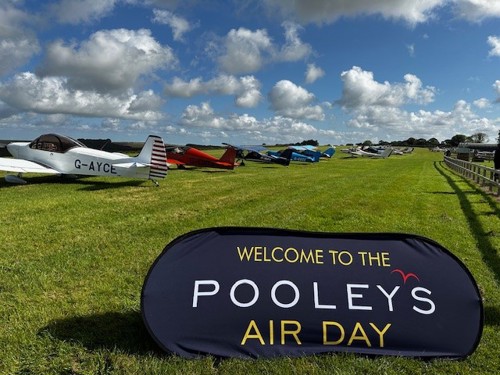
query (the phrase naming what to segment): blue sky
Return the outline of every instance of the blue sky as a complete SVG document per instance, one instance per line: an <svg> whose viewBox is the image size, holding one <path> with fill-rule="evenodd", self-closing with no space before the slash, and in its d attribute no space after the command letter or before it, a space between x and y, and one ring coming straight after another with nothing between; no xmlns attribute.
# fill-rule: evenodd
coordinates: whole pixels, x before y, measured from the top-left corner
<svg viewBox="0 0 500 375"><path fill-rule="evenodd" d="M110 138L115 141L142 140L149 134L161 135L167 143L218 144L222 143L267 144L298 142L315 138L322 144L403 140L409 137L444 140L458 134L486 133L491 143L495 143L500 127L500 0L248 0L244 1L172 0L63 0L53 1L3 0L0 6L0 139L30 139L47 132L57 132L80 138Z"/></svg>

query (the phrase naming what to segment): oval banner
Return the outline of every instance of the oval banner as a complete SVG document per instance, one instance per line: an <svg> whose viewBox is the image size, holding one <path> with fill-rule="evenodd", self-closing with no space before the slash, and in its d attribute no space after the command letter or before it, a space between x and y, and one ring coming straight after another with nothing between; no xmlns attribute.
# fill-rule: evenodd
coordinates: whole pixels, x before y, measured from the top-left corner
<svg viewBox="0 0 500 375"><path fill-rule="evenodd" d="M263 228L229 228L206 229L187 233L168 244L149 270L142 289L141 302L142 317L149 332L162 349L189 358L202 354L224 357L259 358L339 352L417 357L439 357L460 358L471 354L479 344L483 325L483 306L475 280L459 259L436 242L417 235L386 233L319 233Z"/></svg>

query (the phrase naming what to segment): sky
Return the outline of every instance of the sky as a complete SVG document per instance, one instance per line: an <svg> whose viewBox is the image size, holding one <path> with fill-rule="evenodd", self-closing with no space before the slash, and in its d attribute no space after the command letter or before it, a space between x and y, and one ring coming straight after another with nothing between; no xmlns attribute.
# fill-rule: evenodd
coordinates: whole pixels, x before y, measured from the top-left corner
<svg viewBox="0 0 500 375"><path fill-rule="evenodd" d="M0 0L0 139L30 140L44 133L55 132L78 138L109 138L115 141L143 141L150 134L160 135L169 144L283 144L315 139L322 145L405 140L409 138L437 138L440 142L459 134L486 133L489 143L495 143L500 129L500 0L137 0Z"/></svg>

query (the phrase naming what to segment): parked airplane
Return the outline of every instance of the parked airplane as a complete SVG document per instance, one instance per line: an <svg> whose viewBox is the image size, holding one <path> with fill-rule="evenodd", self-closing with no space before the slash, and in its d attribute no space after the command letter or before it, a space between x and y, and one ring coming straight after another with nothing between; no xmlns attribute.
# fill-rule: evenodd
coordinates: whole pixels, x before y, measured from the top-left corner
<svg viewBox="0 0 500 375"><path fill-rule="evenodd" d="M249 161L269 163L274 163L286 166L288 166L290 162L291 151L281 156L263 154L262 151L266 150L266 148L262 146L236 146L224 143L226 145L235 148L237 152L237 157L241 160L240 164L244 166L244 161Z"/></svg>
<svg viewBox="0 0 500 375"><path fill-rule="evenodd" d="M297 151L293 148L289 148L281 151L267 151L268 156L283 157L288 154L291 161L306 162L318 162L320 158L321 154L320 152L315 152L313 151L308 155L302 153Z"/></svg>
<svg viewBox="0 0 500 375"><path fill-rule="evenodd" d="M392 154L393 155L400 155L409 154L413 152L414 148L412 147L407 147L403 149L397 149L399 148L393 149Z"/></svg>
<svg viewBox="0 0 500 375"><path fill-rule="evenodd" d="M60 134L43 134L31 142L11 142L6 147L13 158L0 158L0 170L17 173L17 176L11 175L5 175L6 182L22 184L27 182L21 178L23 173L42 173L46 174L127 177L152 180L158 186L156 179L164 179L168 169L166 161L166 155L163 141L161 137L152 135L148 137L139 155L135 157L120 153L113 153L89 148L77 140Z"/></svg>
<svg viewBox="0 0 500 375"><path fill-rule="evenodd" d="M319 158L323 157L324 158L330 158L334 155L336 150L333 146L329 145L329 147L324 151L318 151L318 148L314 146L310 145L306 145L304 146L290 146L287 148L291 149L296 152L304 155L312 157L315 161L319 161Z"/></svg>
<svg viewBox="0 0 500 375"><path fill-rule="evenodd" d="M224 169L229 169L231 170L238 165L235 161L237 152L235 148L229 146L220 159L193 147L187 146L167 146L166 148L167 164L172 165L177 165L179 169L187 165L198 167L204 167Z"/></svg>
<svg viewBox="0 0 500 375"><path fill-rule="evenodd" d="M359 156L363 157L380 158L385 158L390 156L392 152L392 148L388 147L380 151L375 150L373 151L366 151L361 149L353 150L349 150L348 152L351 156L355 157Z"/></svg>

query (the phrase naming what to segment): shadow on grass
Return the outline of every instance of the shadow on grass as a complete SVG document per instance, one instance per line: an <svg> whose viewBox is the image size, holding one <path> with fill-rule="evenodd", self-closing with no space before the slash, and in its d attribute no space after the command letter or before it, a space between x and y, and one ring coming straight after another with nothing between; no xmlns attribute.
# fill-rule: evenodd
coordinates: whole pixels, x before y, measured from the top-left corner
<svg viewBox="0 0 500 375"><path fill-rule="evenodd" d="M485 318L485 322L487 325L500 327L500 308L496 306L486 306L484 309Z"/></svg>
<svg viewBox="0 0 500 375"><path fill-rule="evenodd" d="M89 191L122 188L122 187L141 186L147 187L151 184L150 186L155 187L155 185L150 181L142 179L121 180L100 181L92 180L90 176L73 177L54 175L47 175L45 176L23 177L29 185L54 184L76 184L80 186L79 190ZM12 188L18 186L18 185L5 182L5 181L0 180L0 188Z"/></svg>
<svg viewBox="0 0 500 375"><path fill-rule="evenodd" d="M163 356L168 355L160 349L150 336L145 327L139 312L131 311L122 313L114 312L55 320L39 331L40 335L48 335L62 341L73 342L80 344L88 350L94 350L101 349L112 350L116 349L130 354Z"/></svg>
<svg viewBox="0 0 500 375"><path fill-rule="evenodd" d="M152 181L142 180L135 180L119 181L120 182L89 181L81 180L77 183L84 185L78 190L87 191L93 191L111 189L116 189L124 187L152 187L152 188L156 187Z"/></svg>
<svg viewBox="0 0 500 375"><path fill-rule="evenodd" d="M491 240L492 236L496 236L500 234L493 231L486 232L476 214L473 207L473 203L468 198L468 196L475 195L480 195L483 199L490 207L492 211L486 215L500 215L500 211L493 197L484 192L480 188L464 178L464 182L468 184L471 189L470 191L464 192L450 176L448 171L443 168L443 162L434 162L435 169L444 177L458 198L461 208L465 215L472 233L476 241L483 260L493 273L497 281L500 282L500 258ZM499 314L498 308L495 314L493 311L489 317L486 313L486 324L498 324L498 317L496 317L496 323L489 321L489 318L493 319L494 316Z"/></svg>

